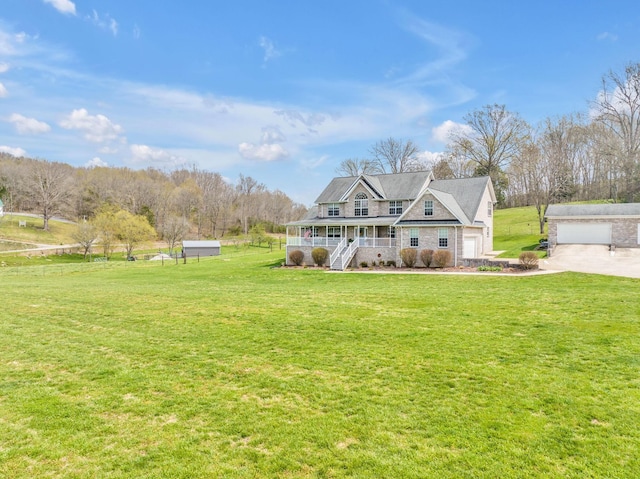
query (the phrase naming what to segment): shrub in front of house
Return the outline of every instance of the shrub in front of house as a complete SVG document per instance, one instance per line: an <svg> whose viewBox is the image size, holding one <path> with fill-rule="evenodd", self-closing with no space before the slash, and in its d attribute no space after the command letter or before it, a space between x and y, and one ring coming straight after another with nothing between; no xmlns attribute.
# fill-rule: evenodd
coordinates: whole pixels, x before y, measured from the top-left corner
<svg viewBox="0 0 640 479"><path fill-rule="evenodd" d="M368 267L368 263L366 261L362 261L361 263L360 261L360 267L362 268L366 268Z"/></svg>
<svg viewBox="0 0 640 479"><path fill-rule="evenodd" d="M388 260L386 263L387 266L390 267L394 267L394 268L396 267L396 263L395 260Z"/></svg>
<svg viewBox="0 0 640 479"><path fill-rule="evenodd" d="M412 269L415 265L417 260L417 250L414 248L405 248L400 251L400 254L403 264L408 267Z"/></svg>
<svg viewBox="0 0 640 479"><path fill-rule="evenodd" d="M329 254L328 250L324 248L318 247L319 248L314 248L311 253L314 263L319 266L324 266L329 256Z"/></svg>
<svg viewBox="0 0 640 479"><path fill-rule="evenodd" d="M420 258L423 263L427 268L430 267L430 266L433 261L433 257L434 251L430 249L425 249L420 252Z"/></svg>
<svg viewBox="0 0 640 479"><path fill-rule="evenodd" d="M452 256L450 250L438 250L433 253L432 262L434 266L438 268L442 268L450 264Z"/></svg>
<svg viewBox="0 0 640 479"><path fill-rule="evenodd" d="M289 253L289 259L293 264L297 266L301 266L304 260L304 252L300 250L294 250Z"/></svg>
<svg viewBox="0 0 640 479"><path fill-rule="evenodd" d="M534 252L530 251L525 251L519 254L519 261L522 268L527 270L534 269L538 267L539 258Z"/></svg>

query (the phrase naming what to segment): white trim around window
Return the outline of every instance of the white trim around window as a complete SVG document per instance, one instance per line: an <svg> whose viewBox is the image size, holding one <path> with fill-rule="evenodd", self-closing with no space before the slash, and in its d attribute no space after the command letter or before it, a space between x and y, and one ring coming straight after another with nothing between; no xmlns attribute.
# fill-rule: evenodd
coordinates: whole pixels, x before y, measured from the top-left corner
<svg viewBox="0 0 640 479"><path fill-rule="evenodd" d="M424 215L427 216L433 216L434 214L434 204L433 200L425 200L424 203Z"/></svg>
<svg viewBox="0 0 640 479"><path fill-rule="evenodd" d="M438 248L446 248L448 247L448 243L449 229L447 228L438 228Z"/></svg>

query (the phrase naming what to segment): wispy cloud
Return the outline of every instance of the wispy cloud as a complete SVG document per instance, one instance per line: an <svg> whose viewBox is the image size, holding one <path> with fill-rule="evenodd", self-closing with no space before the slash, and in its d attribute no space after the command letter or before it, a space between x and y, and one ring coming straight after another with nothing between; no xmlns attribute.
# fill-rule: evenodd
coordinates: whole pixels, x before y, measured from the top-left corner
<svg viewBox="0 0 640 479"><path fill-rule="evenodd" d="M124 131L121 126L113 123L110 119L105 116L100 114L91 116L85 108L74 110L60 122L60 126L66 129L73 130L78 130L84 132L84 138L90 142L101 143L117 140Z"/></svg>
<svg viewBox="0 0 640 479"><path fill-rule="evenodd" d="M43 0L45 4L49 4L53 6L57 10L61 13L69 15L76 15L76 6L72 1L68 0Z"/></svg>
<svg viewBox="0 0 640 479"><path fill-rule="evenodd" d="M262 35L259 39L259 46L263 49L264 53L263 60L263 67L271 60L281 56L282 52L277 49L276 48L272 40Z"/></svg>
<svg viewBox="0 0 640 479"><path fill-rule="evenodd" d="M596 38L597 40L602 41L606 41L615 42L618 40L618 36L609 32L603 32L599 34L598 34Z"/></svg>
<svg viewBox="0 0 640 479"><path fill-rule="evenodd" d="M135 24L133 28L133 37L136 41L137 40L141 37L141 30L137 24Z"/></svg>
<svg viewBox="0 0 640 479"><path fill-rule="evenodd" d="M101 16L95 9L92 11L92 15L87 15L85 18L90 21L95 25L104 30L109 30L115 36L117 36L119 27L118 22L107 13Z"/></svg>
<svg viewBox="0 0 640 479"><path fill-rule="evenodd" d="M8 71L10 67L9 64L5 63L0 63L0 74Z"/></svg>
<svg viewBox="0 0 640 479"><path fill-rule="evenodd" d="M52 129L47 123L38 120L34 118L28 118L19 114L15 113L10 116L9 121L10 123L14 124L15 127L18 133L26 135L29 134L40 134L48 132Z"/></svg>
<svg viewBox="0 0 640 479"><path fill-rule="evenodd" d="M286 138L278 126L268 126L262 128L261 140L259 144L255 144L246 142L241 143L238 147L238 151L243 158L250 160L266 161L267 162L283 159L288 157L289 153L281 143L285 142Z"/></svg>
<svg viewBox="0 0 640 479"><path fill-rule="evenodd" d="M5 86L1 83L0 84L0 98L3 98L7 97L8 93L8 92Z"/></svg>

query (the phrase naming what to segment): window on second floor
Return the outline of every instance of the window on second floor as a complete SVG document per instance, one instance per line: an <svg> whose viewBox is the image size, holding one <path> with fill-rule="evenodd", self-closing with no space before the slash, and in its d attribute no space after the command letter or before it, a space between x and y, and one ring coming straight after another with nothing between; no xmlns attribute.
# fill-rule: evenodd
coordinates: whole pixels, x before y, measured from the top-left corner
<svg viewBox="0 0 640 479"><path fill-rule="evenodd" d="M329 217L336 217L340 215L340 208L339 204L335 203L330 203L332 204L328 204L327 211L329 213L327 213Z"/></svg>
<svg viewBox="0 0 640 479"><path fill-rule="evenodd" d="M427 216L433 216L434 212L434 207L433 200L425 200L424 205L424 215Z"/></svg>
<svg viewBox="0 0 640 479"><path fill-rule="evenodd" d="M391 200L389 203L389 214L392 215L398 215L402 214L403 210L403 208L402 201L398 200Z"/></svg>
<svg viewBox="0 0 640 479"><path fill-rule="evenodd" d="M368 216L368 199L366 193L359 193L355 196L354 209L354 216Z"/></svg>

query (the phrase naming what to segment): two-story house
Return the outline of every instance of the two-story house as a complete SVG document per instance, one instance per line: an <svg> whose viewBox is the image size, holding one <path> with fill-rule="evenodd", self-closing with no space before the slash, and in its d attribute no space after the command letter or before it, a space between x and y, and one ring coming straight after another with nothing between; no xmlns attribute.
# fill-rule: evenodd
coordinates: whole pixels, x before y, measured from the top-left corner
<svg viewBox="0 0 640 479"><path fill-rule="evenodd" d="M493 207L496 201L490 177L436 180L431 172L416 172L334 178L320 195L304 219L287 224L287 261L292 250L304 251L305 263L312 264L311 251L317 247L325 247L330 253L330 267L341 271L352 264L393 261L401 265L400 251L404 248L427 249L445 249L450 250L454 266L463 258L476 258L493 250Z"/></svg>

